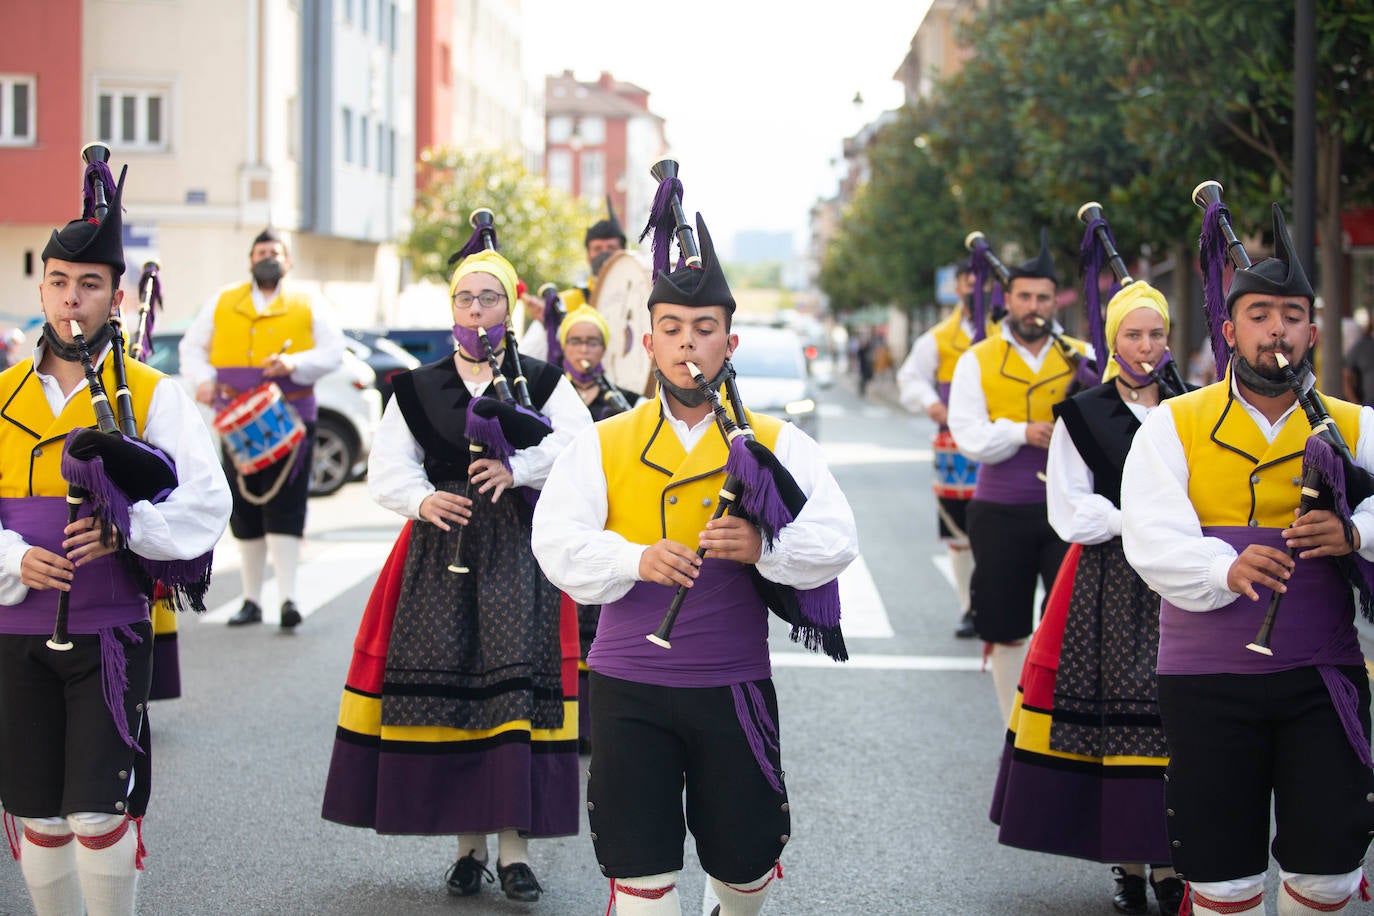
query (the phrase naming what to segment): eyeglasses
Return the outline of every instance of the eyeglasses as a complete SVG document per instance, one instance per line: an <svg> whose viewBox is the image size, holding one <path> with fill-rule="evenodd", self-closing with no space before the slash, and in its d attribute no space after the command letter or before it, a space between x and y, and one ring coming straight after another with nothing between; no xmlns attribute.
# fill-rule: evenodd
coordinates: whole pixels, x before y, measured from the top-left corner
<svg viewBox="0 0 1374 916"><path fill-rule="evenodd" d="M494 308L506 299L506 294L488 290L474 296L471 292L463 291L454 294L453 302L460 307L469 308L475 298L483 309L490 309Z"/></svg>
<svg viewBox="0 0 1374 916"><path fill-rule="evenodd" d="M565 346L570 347L584 347L589 349L604 348L605 345L601 338L568 337Z"/></svg>

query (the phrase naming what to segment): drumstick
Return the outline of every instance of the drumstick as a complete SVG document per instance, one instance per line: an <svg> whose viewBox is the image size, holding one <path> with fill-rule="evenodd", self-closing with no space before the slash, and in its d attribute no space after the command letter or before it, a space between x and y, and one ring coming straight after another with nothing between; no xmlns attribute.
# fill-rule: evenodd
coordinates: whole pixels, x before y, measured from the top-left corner
<svg viewBox="0 0 1374 916"><path fill-rule="evenodd" d="M285 354L293 342L293 339L287 338L282 344L278 351L268 356L264 363L264 368L274 364L280 361L280 356Z"/></svg>

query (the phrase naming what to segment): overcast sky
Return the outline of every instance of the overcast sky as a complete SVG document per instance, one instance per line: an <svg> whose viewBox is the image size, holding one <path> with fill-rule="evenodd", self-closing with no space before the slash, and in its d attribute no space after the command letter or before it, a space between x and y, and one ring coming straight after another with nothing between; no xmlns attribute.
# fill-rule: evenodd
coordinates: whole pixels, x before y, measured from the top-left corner
<svg viewBox="0 0 1374 916"><path fill-rule="evenodd" d="M542 76L572 69L580 80L594 80L603 69L650 92L651 111L665 118L668 143L680 163L687 211L700 210L724 248L736 232L747 229L792 231L797 247L805 243L809 206L836 190L842 140L883 110L901 105L901 86L892 79L931 0L857 0L821 5L773 0L706 0L653 3L612 0L587 4L558 0L525 0L524 54L527 73L542 86ZM861 110L852 103L857 91L864 98ZM642 225L626 226L635 235Z"/></svg>

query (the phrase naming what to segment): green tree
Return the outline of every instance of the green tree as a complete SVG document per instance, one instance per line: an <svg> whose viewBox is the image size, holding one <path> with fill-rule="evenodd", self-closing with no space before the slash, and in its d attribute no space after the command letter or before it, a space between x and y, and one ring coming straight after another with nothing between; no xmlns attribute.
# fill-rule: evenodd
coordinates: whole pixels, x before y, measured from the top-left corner
<svg viewBox="0 0 1374 916"><path fill-rule="evenodd" d="M425 151L421 156L421 171L425 184L417 195L411 232L401 243L403 255L410 259L417 276L447 282L453 271L447 259L461 248L473 232L468 218L473 210L483 206L493 211L501 252L510 261L531 291L548 281L566 287L587 270L583 237L587 226L598 218L593 207L547 185L541 177L530 173L516 156L487 151L474 152L445 148Z"/></svg>

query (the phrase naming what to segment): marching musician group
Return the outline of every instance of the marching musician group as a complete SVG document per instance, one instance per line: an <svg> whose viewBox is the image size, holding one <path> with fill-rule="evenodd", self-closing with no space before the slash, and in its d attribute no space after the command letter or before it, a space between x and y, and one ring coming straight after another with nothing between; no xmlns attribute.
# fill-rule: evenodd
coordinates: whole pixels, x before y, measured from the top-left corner
<svg viewBox="0 0 1374 916"><path fill-rule="evenodd" d="M687 221L675 161L661 160L647 234L654 235L641 373L611 375L607 351L619 330L591 287L526 295L516 269L500 252L494 215L479 208L450 280L454 352L398 377L370 457L369 495L406 520L365 604L343 693L321 815L380 833L457 837L446 891L467 898L493 884L515 902L541 899L528 840L577 834L581 759L587 761L590 844L617 914L680 914L677 886L689 832L724 916L758 914L777 878L792 825L767 640L770 613L806 648L846 661L837 577L859 554L854 515L815 442L792 425L746 409L734 379L734 299L702 217ZM1374 412L1318 393L1312 382L1313 293L1275 206L1275 257L1250 262L1215 183L1203 183L1203 262L1217 383L1190 391L1169 356L1170 306L1153 286L1130 277L1098 204L1081 209L1089 341L1068 337L1054 318L1060 280L1043 233L1038 257L1009 268L979 232L968 236L956 310L918 342L900 373L903 404L936 420L936 510L960 588L959 636L983 640L1006 733L990 811L1003 844L1111 864L1116 912L1166 914L1261 913L1270 852L1280 868L1279 914L1340 912L1363 888L1362 861L1374 829L1369 685L1354 624L1357 607L1374 621ZM43 254L43 335L32 355L0 373L0 713L0 798L12 847L37 914L131 914L144 857L140 823L149 806L149 700L164 660L153 651L158 610L203 609L213 546L229 525L244 556L244 601L231 625L261 622L263 567L270 552L282 587L281 628L301 623L293 586L305 516L314 386L343 345L322 304L283 282L291 263L285 240L269 228L250 245L251 281L228 288L204 309L182 343L182 362L224 439L219 453L182 388L142 363L158 292L156 263L145 264L138 323L125 355L121 195L104 146L88 147L83 215L52 234ZM627 243L613 211L584 239L593 275ZM540 318L518 342L510 318L522 306ZM1097 277L1106 265L1118 288L1103 307ZM1036 582L1048 592L1040 625L1034 626Z"/></svg>

